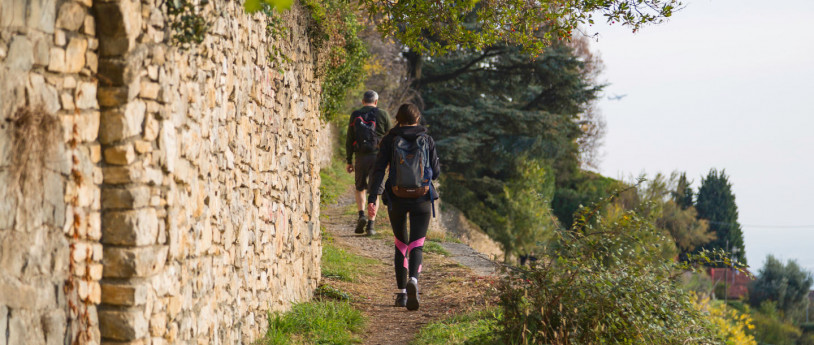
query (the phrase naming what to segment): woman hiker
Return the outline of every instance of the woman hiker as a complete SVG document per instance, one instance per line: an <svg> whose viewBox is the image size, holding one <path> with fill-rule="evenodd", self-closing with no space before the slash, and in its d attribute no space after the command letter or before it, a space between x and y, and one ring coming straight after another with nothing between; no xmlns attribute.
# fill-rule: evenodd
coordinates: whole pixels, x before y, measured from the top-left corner
<svg viewBox="0 0 814 345"><path fill-rule="evenodd" d="M414 104L402 104L398 110L396 117L397 125L382 139L380 149L373 169L371 186L379 186L375 191L372 187L368 199L368 211L370 218L375 217L377 210L375 202L378 195L383 193L383 201L388 207L388 212L395 239L395 257L394 261L396 280L398 291L395 303L395 307L405 307L409 310L417 310L419 306L418 278L422 267L422 248L431 218L434 214L434 200L439 197L431 181L438 178L440 171L434 140L428 135L425 127L419 125L420 113ZM388 178L384 186L382 184L387 167L390 166ZM405 224L409 215L410 227L409 233Z"/></svg>

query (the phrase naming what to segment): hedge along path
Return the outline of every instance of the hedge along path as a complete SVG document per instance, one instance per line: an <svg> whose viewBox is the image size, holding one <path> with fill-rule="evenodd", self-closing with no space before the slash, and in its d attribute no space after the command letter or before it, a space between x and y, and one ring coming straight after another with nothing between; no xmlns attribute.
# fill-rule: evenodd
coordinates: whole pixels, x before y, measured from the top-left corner
<svg viewBox="0 0 814 345"><path fill-rule="evenodd" d="M457 314L482 308L493 303L493 287L495 280L493 275L484 276L457 262L440 254L423 252L423 268L419 280L421 309L414 311L394 307L396 288L393 264L394 256L393 234L383 204L375 224L378 235L370 237L354 234L354 226L357 218L351 189L340 197L334 205L323 205L321 221L328 235L332 237L335 246L354 254L378 260L377 264L371 265L351 283L323 276L321 283L337 288L354 296L351 304L366 316L367 322L365 329L360 336L365 344L409 344L420 329L429 323Z"/></svg>

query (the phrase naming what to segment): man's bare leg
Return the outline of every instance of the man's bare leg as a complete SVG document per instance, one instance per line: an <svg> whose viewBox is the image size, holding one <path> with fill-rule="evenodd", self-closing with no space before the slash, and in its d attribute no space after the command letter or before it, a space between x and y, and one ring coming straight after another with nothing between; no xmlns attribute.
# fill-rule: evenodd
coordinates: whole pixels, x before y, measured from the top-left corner
<svg viewBox="0 0 814 345"><path fill-rule="evenodd" d="M365 206L367 198L366 195L366 191L364 190L362 191L355 191L355 197L358 211L365 211ZM375 216L371 217L367 216L369 220L375 220ZM378 208L378 200L379 198L376 199L375 207Z"/></svg>

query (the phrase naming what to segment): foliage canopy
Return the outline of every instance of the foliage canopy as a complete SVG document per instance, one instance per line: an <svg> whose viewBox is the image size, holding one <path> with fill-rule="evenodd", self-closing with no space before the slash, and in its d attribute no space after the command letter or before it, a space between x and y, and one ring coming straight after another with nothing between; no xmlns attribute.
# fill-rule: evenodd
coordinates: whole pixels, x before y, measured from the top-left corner
<svg viewBox="0 0 814 345"><path fill-rule="evenodd" d="M569 39L578 26L593 25L596 14L609 23L617 23L631 27L634 32L644 25L661 22L672 15L673 11L682 6L678 0L583 0L577 1L539 0L437 0L433 1L417 0L361 0L361 4L371 17L377 19L379 32L396 38L414 51L431 55L464 49L480 50L497 45L519 46L534 55L542 53L547 47L561 39Z"/></svg>

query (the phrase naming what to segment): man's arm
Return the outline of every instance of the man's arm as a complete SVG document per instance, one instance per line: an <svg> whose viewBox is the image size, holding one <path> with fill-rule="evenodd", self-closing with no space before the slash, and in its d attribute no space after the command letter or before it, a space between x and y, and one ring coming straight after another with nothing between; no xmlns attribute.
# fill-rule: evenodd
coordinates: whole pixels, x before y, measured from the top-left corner
<svg viewBox="0 0 814 345"><path fill-rule="evenodd" d="M348 165L353 165L353 142L355 139L355 132L353 124L354 119L353 114L351 114L350 121L348 125L348 129L347 131L345 147L346 151L346 160Z"/></svg>
<svg viewBox="0 0 814 345"><path fill-rule="evenodd" d="M390 116L385 110L381 109L379 109L379 113L380 117L378 120L381 124L380 128L381 132L379 134L383 137L393 128L393 124L392 120Z"/></svg>

